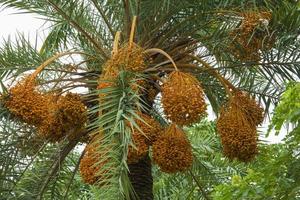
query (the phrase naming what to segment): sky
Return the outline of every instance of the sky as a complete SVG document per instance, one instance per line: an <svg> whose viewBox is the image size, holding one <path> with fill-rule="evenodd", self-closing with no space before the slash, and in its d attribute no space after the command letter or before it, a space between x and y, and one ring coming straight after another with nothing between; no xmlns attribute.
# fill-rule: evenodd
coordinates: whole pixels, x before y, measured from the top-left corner
<svg viewBox="0 0 300 200"><path fill-rule="evenodd" d="M31 14L20 14L20 12L19 11L11 9L1 7L1 3L0 6L0 43L2 43L3 39L8 39L9 36L11 39L15 39L18 33L24 33L24 35L29 37L32 42L35 43L36 39L37 39L38 46L41 46L43 39L44 39L47 32L47 27L44 20L38 19L38 16ZM15 14L18 13L19 12L19 14Z"/></svg>
<svg viewBox="0 0 300 200"><path fill-rule="evenodd" d="M33 45L36 41L38 47L42 47L42 42L45 37L47 33L47 25L44 20L39 19L37 15L29 14L21 14L16 10L4 8L0 6L0 46L2 45L4 38L6 41L9 37L14 40L16 35L19 33L23 33L27 38L28 36ZM283 129L277 137L273 133L267 138L260 138L272 143L280 142L286 133L288 129ZM259 128L259 131L266 132L268 124L268 120L266 120L262 127ZM213 119L216 117L212 113L211 109L209 109L209 119Z"/></svg>

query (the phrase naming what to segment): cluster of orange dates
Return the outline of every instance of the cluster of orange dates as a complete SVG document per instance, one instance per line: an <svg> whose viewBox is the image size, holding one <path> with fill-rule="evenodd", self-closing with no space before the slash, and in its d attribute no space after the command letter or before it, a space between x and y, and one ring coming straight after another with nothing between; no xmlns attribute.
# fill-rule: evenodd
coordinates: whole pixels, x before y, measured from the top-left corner
<svg viewBox="0 0 300 200"><path fill-rule="evenodd" d="M237 59L245 62L248 61L257 61L261 60L261 55L260 51L270 49L274 45L275 39L274 35L272 35L270 30L267 29L267 25L271 19L272 15L270 12L264 11L259 12L257 11L251 11L247 12L243 12L239 14L242 19L241 24L234 30L229 34L233 38L233 42L229 49Z"/></svg>
<svg viewBox="0 0 300 200"><path fill-rule="evenodd" d="M87 107L82 103L79 95L71 93L66 94L65 96L52 93L45 93L38 90L35 78L29 75L10 89L8 95L4 100L4 104L14 117L27 124L36 127L37 131L36 137L43 139L44 141L57 142L65 138L72 139L81 131L87 121Z"/></svg>
<svg viewBox="0 0 300 200"><path fill-rule="evenodd" d="M263 109L247 94L240 91L236 91L233 95L228 102L221 110L220 116L217 121L217 130L221 137L223 147L223 151L226 156L231 159L235 158L241 161L247 162L254 158L257 153L257 134L256 130L258 125L263 122Z"/></svg>

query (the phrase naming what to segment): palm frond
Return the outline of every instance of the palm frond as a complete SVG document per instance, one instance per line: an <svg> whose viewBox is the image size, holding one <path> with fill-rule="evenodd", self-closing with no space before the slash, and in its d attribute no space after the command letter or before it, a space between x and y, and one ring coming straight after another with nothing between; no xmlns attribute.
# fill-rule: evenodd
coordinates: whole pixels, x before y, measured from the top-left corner
<svg viewBox="0 0 300 200"><path fill-rule="evenodd" d="M94 135L103 135L102 139L95 143L97 146L97 150L102 157L100 158L99 163L104 163L103 168L102 166L96 174L101 174L102 179L97 183L102 186L98 195L102 199L117 199L122 198L129 199L135 195L128 176L127 156L129 146L133 144L131 137L131 129L128 123L132 124L134 128L140 129L135 122L135 119L138 119L136 113L138 108L144 109L143 108L140 103L140 98L130 87L130 83L134 83L135 81L131 79L132 74L129 72L120 71L118 79L114 82L114 86L109 87L96 91L96 95L106 95L100 98L100 104L95 106L92 110L93 113L102 113L95 121L91 123L89 129L94 131Z"/></svg>
<svg viewBox="0 0 300 200"><path fill-rule="evenodd" d="M15 42L9 39L3 42L2 46L0 48L0 60L1 80L5 80L13 75L18 75L28 70L35 69L38 65L42 63L43 60L46 60L46 56L42 54L39 54L35 44L31 44L28 38L23 35L19 35Z"/></svg>

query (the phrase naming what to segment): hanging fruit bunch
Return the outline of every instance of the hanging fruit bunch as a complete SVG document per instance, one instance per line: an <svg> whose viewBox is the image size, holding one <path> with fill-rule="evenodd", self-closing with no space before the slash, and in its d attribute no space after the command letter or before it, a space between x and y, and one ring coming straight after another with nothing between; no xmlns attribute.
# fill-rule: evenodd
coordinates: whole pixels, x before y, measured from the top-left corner
<svg viewBox="0 0 300 200"><path fill-rule="evenodd" d="M153 144L153 158L154 162L158 165L163 172L170 173L181 172L187 170L192 165L193 159L192 150L191 145L184 133L176 124L171 124L161 135Z"/></svg>
<svg viewBox="0 0 300 200"><path fill-rule="evenodd" d="M162 98L161 102L167 119L171 120L172 124L161 133L161 134L153 144L153 159L163 172L170 173L182 172L191 167L193 161L192 148L190 143L185 134L179 126L188 125L198 122L206 115L206 105L202 88L200 82L190 74L178 71L176 65L174 65L175 71L170 73L162 86L161 92Z"/></svg>
<svg viewBox="0 0 300 200"><path fill-rule="evenodd" d="M52 104L51 112L48 116L47 120L42 121L38 128L39 136L54 142L59 141L65 137L66 137L70 140L74 139L77 136L75 135L80 133L85 125L86 121L87 123L86 106L81 102L80 95L72 93L68 93L64 96L59 96L57 101Z"/></svg>
<svg viewBox="0 0 300 200"><path fill-rule="evenodd" d="M223 149L224 155L230 159L237 159L244 162L247 162L252 160L258 152L257 147L257 142L258 138L257 133L257 126L263 122L264 116L263 109L248 93L241 91L237 89L227 80L216 71L212 69L209 65L202 61L202 62L214 77L218 79L223 86L228 96L228 100L226 104L222 106L220 114L217 120L217 131L221 138Z"/></svg>
<svg viewBox="0 0 300 200"><path fill-rule="evenodd" d="M237 103L240 107L240 109L245 113L248 123L249 121L252 125L257 126L260 124L262 124L264 117L264 109L256 102L254 98L251 97L248 93L241 91L236 91L233 93L232 100L232 101Z"/></svg>
<svg viewBox="0 0 300 200"><path fill-rule="evenodd" d="M129 147L128 156L127 161L129 164L136 163L148 154L149 148L157 139L161 130L161 127L159 123L154 119L150 116L141 112L137 112L140 119L136 119L135 122L139 128L139 130L133 126L134 125L129 122L127 122L127 126L131 128L131 132L132 140L134 146Z"/></svg>
<svg viewBox="0 0 300 200"><path fill-rule="evenodd" d="M252 160L258 152L257 147L257 127L263 120L263 110L260 105L256 103L254 99L251 99L249 95L240 91L235 91L229 99L226 105L224 105L222 109L219 117L217 121L217 130L221 138L221 143L222 141L224 155L231 159L237 159L244 162L247 162Z"/></svg>
<svg viewBox="0 0 300 200"><path fill-rule="evenodd" d="M87 144L84 150L84 154L80 161L79 169L81 177L85 183L93 185L98 184L107 174L108 173L99 174L100 169L105 165L106 161L107 160L101 160L101 158L105 156L109 150L109 149L106 150L102 152L99 149L99 145L101 145L101 142L103 138L103 133L98 133L100 134L95 135L91 141Z"/></svg>
<svg viewBox="0 0 300 200"><path fill-rule="evenodd" d="M125 44L119 49L120 32L117 32L115 37L113 49L112 53L112 57L103 65L102 74L100 77L99 82L97 89L102 89L113 86L113 83L119 74L119 72L123 70L128 71L135 73L140 73L146 68L145 61L145 57L144 50L138 45L133 42L136 21L136 17L134 17L131 29L129 43ZM138 80L137 82L131 85L132 90L138 91L140 87L145 84L145 80ZM104 94L100 94L100 99L104 97Z"/></svg>
<svg viewBox="0 0 300 200"><path fill-rule="evenodd" d="M9 89L9 92L7 96L4 100L4 105L10 112L14 117L30 125L36 126L40 124L44 120L46 119L49 114L49 110L47 108L48 105L51 105L51 99L47 98L47 96L36 89L37 84L34 78L29 76L19 82L13 87Z"/></svg>
<svg viewBox="0 0 300 200"><path fill-rule="evenodd" d="M101 156L95 153L96 151L93 147L93 146L88 144L85 148L85 153L83 157L80 162L80 166L79 168L81 177L85 183L93 185L93 184L97 182L100 177L95 174L99 171L99 170L101 166L99 163L97 165L97 156Z"/></svg>
<svg viewBox="0 0 300 200"><path fill-rule="evenodd" d="M170 74L165 82L162 87L162 105L167 118L173 122L179 125L189 125L198 121L205 116L206 106L203 91L199 82L195 77L183 72L175 71Z"/></svg>
<svg viewBox="0 0 300 200"><path fill-rule="evenodd" d="M76 94L69 93L65 96L59 95L55 93L48 93L39 91L36 78L43 69L60 55L56 55L48 60L35 70L36 71L19 82L13 87L9 89L7 97L3 99L4 105L16 119L36 127L37 131L37 137L38 137L51 142L58 142L67 136L70 141L84 127L87 120L86 106L81 101L80 97ZM69 53L65 53L64 55Z"/></svg>
<svg viewBox="0 0 300 200"><path fill-rule="evenodd" d="M272 17L271 13L267 11L260 11L262 12L254 11L250 11L246 12L239 13L242 19L240 25L229 34L233 38L233 42L230 46L230 50L235 57L240 60L245 62L248 61L257 61L261 60L260 51L270 49L274 45L275 39L273 34L272 36L269 29L268 31L268 24Z"/></svg>

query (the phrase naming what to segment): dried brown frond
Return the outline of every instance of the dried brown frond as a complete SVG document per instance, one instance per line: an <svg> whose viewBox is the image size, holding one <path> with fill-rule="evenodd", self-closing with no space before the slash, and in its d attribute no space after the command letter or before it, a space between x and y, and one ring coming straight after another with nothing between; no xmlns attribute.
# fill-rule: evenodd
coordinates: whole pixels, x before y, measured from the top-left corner
<svg viewBox="0 0 300 200"><path fill-rule="evenodd" d="M206 105L203 91L201 86L198 80L194 77L184 72L174 71L169 76L167 80L162 87L162 105L167 118L173 122L179 125L189 125L193 123L198 122L205 114L206 109Z"/></svg>
<svg viewBox="0 0 300 200"><path fill-rule="evenodd" d="M155 163L159 165L160 169L164 172L168 173L172 173L184 171L191 167L193 160L192 149L190 143L186 137L184 132L174 124L167 128L163 134L153 143L153 159Z"/></svg>

